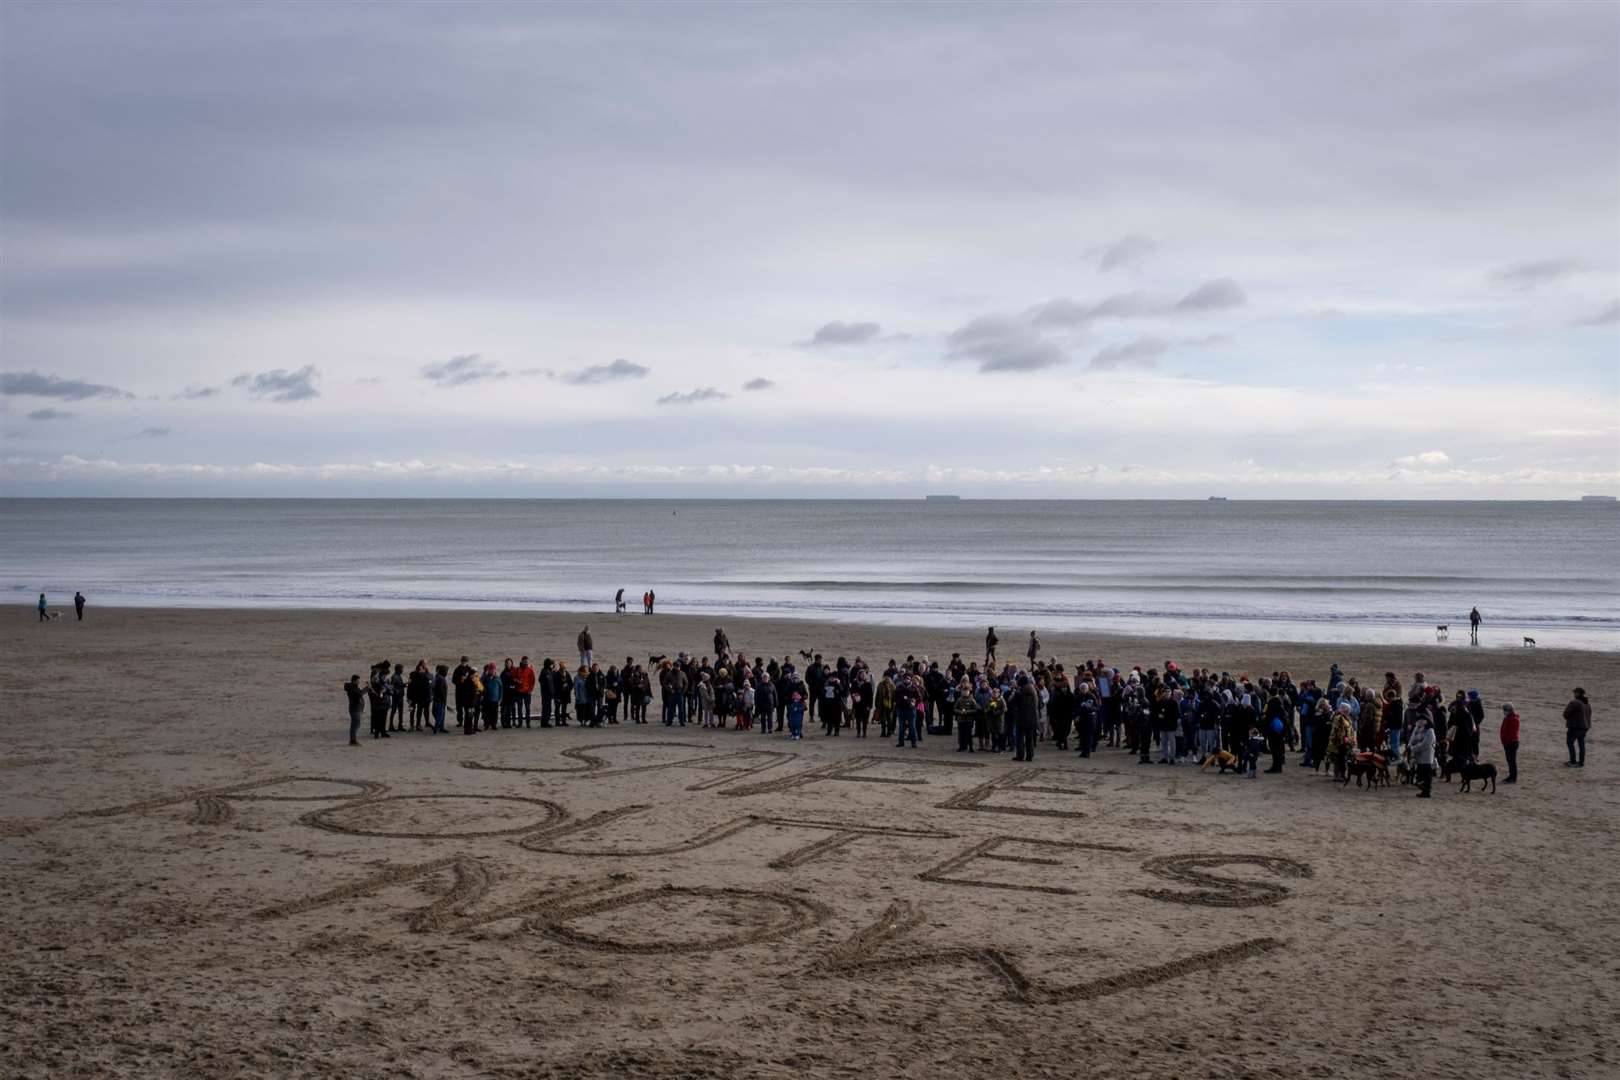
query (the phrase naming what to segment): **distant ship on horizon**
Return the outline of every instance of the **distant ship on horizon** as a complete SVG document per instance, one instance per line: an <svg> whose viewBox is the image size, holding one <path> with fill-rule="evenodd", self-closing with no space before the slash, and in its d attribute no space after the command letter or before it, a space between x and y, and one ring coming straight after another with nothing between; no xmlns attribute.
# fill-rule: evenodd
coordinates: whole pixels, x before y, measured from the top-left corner
<svg viewBox="0 0 1620 1080"><path fill-rule="evenodd" d="M1213 502L1223 502L1228 501L1228 498L1224 496L1215 496L1213 495L1208 497L1208 501Z"/></svg>
<svg viewBox="0 0 1620 1080"><path fill-rule="evenodd" d="M925 496L925 501L930 502L955 502L960 501L961 496L950 494L929 494Z"/></svg>
<svg viewBox="0 0 1620 1080"><path fill-rule="evenodd" d="M1585 495L1581 496L1580 501L1585 502L1612 503L1617 501L1617 497L1612 495Z"/></svg>

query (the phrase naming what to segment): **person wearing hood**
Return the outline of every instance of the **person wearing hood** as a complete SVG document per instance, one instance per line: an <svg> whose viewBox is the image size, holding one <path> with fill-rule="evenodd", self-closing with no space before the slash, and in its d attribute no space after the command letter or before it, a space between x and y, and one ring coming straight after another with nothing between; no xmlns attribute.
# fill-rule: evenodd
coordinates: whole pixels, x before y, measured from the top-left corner
<svg viewBox="0 0 1620 1080"><path fill-rule="evenodd" d="M1584 767L1586 737L1592 722L1592 711L1584 689L1578 687L1574 689L1571 701L1566 705L1563 715L1566 725L1566 741L1569 757L1567 767Z"/></svg>
<svg viewBox="0 0 1620 1080"><path fill-rule="evenodd" d="M1033 762L1038 722L1038 704L1035 687L1028 675L1020 673L1016 679L1016 686L1008 710L1015 760L1023 762Z"/></svg>
<svg viewBox="0 0 1620 1080"><path fill-rule="evenodd" d="M1517 783L1517 756L1520 740L1520 718L1511 703L1504 703L1501 707L1503 718L1499 733L1509 773L1502 783Z"/></svg>

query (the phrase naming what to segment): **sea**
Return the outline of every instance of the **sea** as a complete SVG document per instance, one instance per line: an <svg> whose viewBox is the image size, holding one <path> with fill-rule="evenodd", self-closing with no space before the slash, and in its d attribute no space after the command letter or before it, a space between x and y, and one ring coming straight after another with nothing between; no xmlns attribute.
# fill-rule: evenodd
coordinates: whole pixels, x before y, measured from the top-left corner
<svg viewBox="0 0 1620 1080"><path fill-rule="evenodd" d="M1217 639L1433 644L1437 624L1450 624L1450 643L1467 645L1470 607L1483 613L1483 647L1521 648L1529 636L1541 647L1620 651L1620 507L1613 503L1555 502L807 500L464 500L0 499L0 585L18 604L33 604L41 590L63 607L78 589L99 605L184 607L609 611L619 587L635 613L645 590L656 591L657 611L947 627L995 626L1006 641L1028 628Z"/></svg>

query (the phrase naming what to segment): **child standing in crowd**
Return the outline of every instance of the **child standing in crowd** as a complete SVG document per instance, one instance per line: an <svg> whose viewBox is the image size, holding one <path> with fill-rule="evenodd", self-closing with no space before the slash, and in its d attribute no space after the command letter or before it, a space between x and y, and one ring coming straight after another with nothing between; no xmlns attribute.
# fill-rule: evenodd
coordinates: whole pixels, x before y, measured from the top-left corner
<svg viewBox="0 0 1620 1080"><path fill-rule="evenodd" d="M789 738L794 741L801 741L805 711L804 698L799 694L794 692L787 708L787 717Z"/></svg>

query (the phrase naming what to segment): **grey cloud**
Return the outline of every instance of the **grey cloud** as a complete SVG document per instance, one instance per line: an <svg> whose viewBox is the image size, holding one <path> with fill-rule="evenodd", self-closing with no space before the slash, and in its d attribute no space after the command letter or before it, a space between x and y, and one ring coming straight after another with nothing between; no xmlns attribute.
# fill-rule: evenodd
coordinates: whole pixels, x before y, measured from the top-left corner
<svg viewBox="0 0 1620 1080"><path fill-rule="evenodd" d="M1104 318L1130 318L1150 315L1164 311L1164 305L1153 301L1142 293L1115 294L1095 303L1085 303L1066 298L1060 298L1042 303L1028 310L1025 316L1037 325L1057 327L1079 327Z"/></svg>
<svg viewBox="0 0 1620 1080"><path fill-rule="evenodd" d="M1599 327L1620 325L1620 299L1587 317L1572 321L1569 325L1573 327Z"/></svg>
<svg viewBox="0 0 1620 1080"><path fill-rule="evenodd" d="M1242 306L1246 301L1246 295L1236 282L1228 278L1222 278L1205 283L1182 298L1173 308L1178 312L1192 312L1221 310Z"/></svg>
<svg viewBox="0 0 1620 1080"><path fill-rule="evenodd" d="M1036 325L1057 328L1079 328L1101 320L1162 317L1225 309L1240 306L1247 301L1241 286L1231 279L1223 278L1206 282L1174 302L1137 292L1116 294L1091 303L1062 298L1047 301L1027 310L1024 316Z"/></svg>
<svg viewBox="0 0 1620 1080"><path fill-rule="evenodd" d="M593 385L613 381L644 378L651 371L648 367L620 358L608 364L593 365L557 376L563 382L575 385Z"/></svg>
<svg viewBox="0 0 1620 1080"><path fill-rule="evenodd" d="M0 372L0 395L21 395L52 398L63 400L112 399L133 399L133 394L111 386L75 379L64 378L35 371L22 372Z"/></svg>
<svg viewBox="0 0 1620 1080"><path fill-rule="evenodd" d="M1131 233L1093 253L1097 256L1099 271L1106 273L1118 269L1136 267L1158 248L1157 243L1148 237Z"/></svg>
<svg viewBox="0 0 1620 1080"><path fill-rule="evenodd" d="M176 399L193 400L212 398L221 393L220 388L209 386L189 386L174 396Z"/></svg>
<svg viewBox="0 0 1620 1080"><path fill-rule="evenodd" d="M1181 339L1177 344L1190 347L1213 347L1231 343L1233 339L1231 335L1222 333L1212 333L1196 337Z"/></svg>
<svg viewBox="0 0 1620 1080"><path fill-rule="evenodd" d="M1572 275L1583 269L1583 264L1574 258L1559 257L1515 263L1498 269L1490 273L1491 280L1500 285L1517 290L1530 290Z"/></svg>
<svg viewBox="0 0 1620 1080"><path fill-rule="evenodd" d="M801 347L818 348L843 346L869 343L878 339L882 332L881 324L874 322L849 322L833 321L825 324L816 330L808 341L800 343Z"/></svg>
<svg viewBox="0 0 1620 1080"><path fill-rule="evenodd" d="M140 439L150 439L168 437L171 433L171 428L160 426L154 426L142 429L134 434L131 438Z"/></svg>
<svg viewBox="0 0 1620 1080"><path fill-rule="evenodd" d="M29 419L39 421L49 421L69 419L75 417L75 413L54 408L43 408L31 411L27 414Z"/></svg>
<svg viewBox="0 0 1620 1080"><path fill-rule="evenodd" d="M657 399L657 404L664 405L690 404L704 401L723 400L730 396L713 387L701 387L688 392L673 392Z"/></svg>
<svg viewBox="0 0 1620 1080"><path fill-rule="evenodd" d="M426 365L421 368L421 375L430 381L447 386L458 386L481 381L507 378L510 373L493 362L484 360L480 354L474 353L453 356L447 360L439 363Z"/></svg>
<svg viewBox="0 0 1620 1080"><path fill-rule="evenodd" d="M283 403L290 403L313 399L320 395L315 383L319 376L318 369L312 365L306 365L294 371L276 369L259 373L247 373L231 379L231 386L246 388L251 397Z"/></svg>
<svg viewBox="0 0 1620 1080"><path fill-rule="evenodd" d="M951 357L976 361L982 373L1036 371L1064 363L1068 359L1066 351L1024 320L1009 316L990 315L976 318L950 334L948 340Z"/></svg>
<svg viewBox="0 0 1620 1080"><path fill-rule="evenodd" d="M1143 336L1132 342L1104 347L1093 356L1087 367L1090 371L1109 371L1124 368L1151 368L1156 366L1159 359L1171 347L1167 341L1151 336Z"/></svg>
<svg viewBox="0 0 1620 1080"><path fill-rule="evenodd" d="M768 390L773 388L777 385L773 380L763 377L755 377L742 384L742 389L746 391L759 391Z"/></svg>

